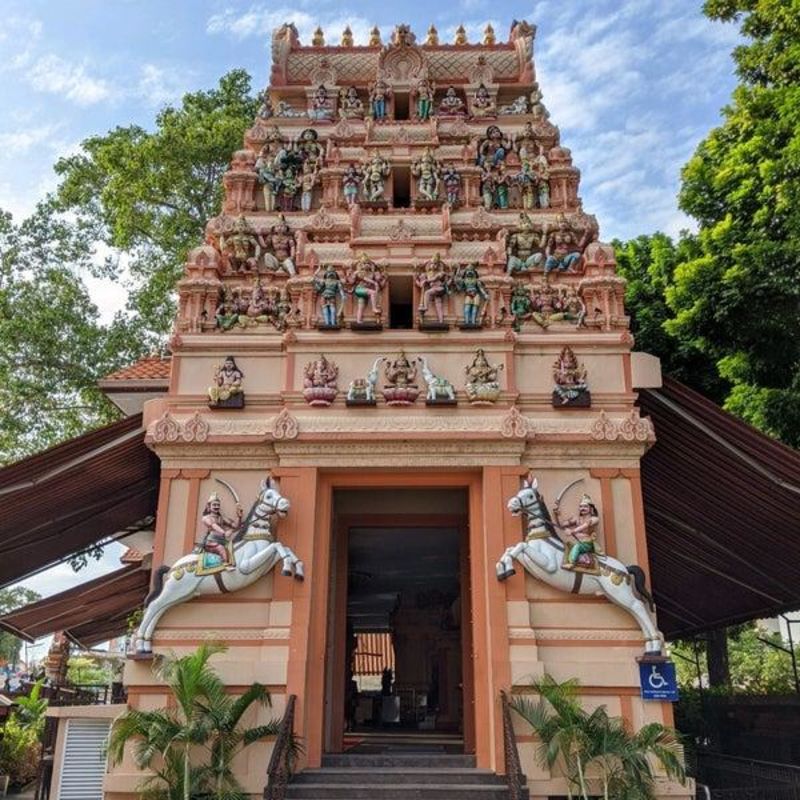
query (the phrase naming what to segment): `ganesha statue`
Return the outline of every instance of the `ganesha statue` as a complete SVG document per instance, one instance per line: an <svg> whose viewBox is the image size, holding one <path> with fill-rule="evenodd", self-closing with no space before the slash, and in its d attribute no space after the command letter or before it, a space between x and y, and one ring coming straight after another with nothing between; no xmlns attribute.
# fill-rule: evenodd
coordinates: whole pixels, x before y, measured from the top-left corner
<svg viewBox="0 0 800 800"><path fill-rule="evenodd" d="M338 368L334 363L326 359L325 355L320 355L318 359L307 364L304 371L304 383L303 396L308 404L315 407L325 407L330 405L334 400L338 392L337 382Z"/></svg>

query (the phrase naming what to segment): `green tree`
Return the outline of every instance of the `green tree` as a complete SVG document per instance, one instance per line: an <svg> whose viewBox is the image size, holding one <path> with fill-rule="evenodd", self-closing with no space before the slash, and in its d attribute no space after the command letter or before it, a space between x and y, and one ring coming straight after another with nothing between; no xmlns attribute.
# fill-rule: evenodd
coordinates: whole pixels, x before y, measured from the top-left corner
<svg viewBox="0 0 800 800"><path fill-rule="evenodd" d="M82 274L94 270L94 255L90 232L59 214L50 198L38 205L33 215L16 226L8 213L0 212L0 464L7 463L117 418L118 412L97 388L95 381L141 353L145 346L128 317L121 314L109 325L103 325L83 283Z"/></svg>
<svg viewBox="0 0 800 800"><path fill-rule="evenodd" d="M240 697L232 697L209 662L212 656L225 650L222 646L203 644L192 654L176 659L166 660L159 669L159 677L168 685L176 700L176 708L150 711L130 710L115 722L109 742L110 757L117 763L121 760L126 746L134 742L134 758L139 768L152 770L152 775L144 781L142 788L144 800L193 800L203 798L218 800L244 800L247 796L234 777L231 766L234 757L244 748L255 742L278 733L279 721L251 728L243 728L240 721L252 706L267 706L271 703L268 690L260 684L252 684Z"/></svg>
<svg viewBox="0 0 800 800"><path fill-rule="evenodd" d="M699 221L698 251L676 268L673 284L666 289L666 299L674 315L665 328L715 361L720 376L731 385L724 407L792 446L800 446L800 277L800 3L796 0L707 0L704 12L713 20L738 22L746 43L736 48L733 54L740 82L723 114L723 122L704 139L683 171L680 207Z"/></svg>
<svg viewBox="0 0 800 800"><path fill-rule="evenodd" d="M23 587L0 589L0 616L8 613L29 603L35 602L40 599L40 595L34 591ZM0 636L0 660L14 666L18 662L22 646L22 640L7 631L1 631Z"/></svg>
<svg viewBox="0 0 800 800"><path fill-rule="evenodd" d="M569 797L575 792L584 800L596 794L593 785L599 783L603 797L619 800L649 800L654 797L655 782L652 761L659 763L667 776L684 782L685 775L679 739L675 731L658 723L645 724L637 733L629 732L621 718L610 717L605 706L600 706L589 712L583 709L578 698L579 685L574 679L560 684L546 674L543 679L532 685L540 698L534 701L525 696L517 696L511 702L512 708L529 724L540 739L539 758L543 765L561 770L567 780Z"/></svg>
<svg viewBox="0 0 800 800"><path fill-rule="evenodd" d="M158 115L152 132L136 125L117 128L102 136L93 136L82 143L82 153L59 160L54 168L61 178L57 196L62 207L76 213L79 220L96 238L125 255L130 273L136 284L129 304L147 330L162 334L168 330L175 312L173 291L189 249L203 242L205 223L221 210L222 178L233 152L242 147L243 133L254 122L259 100L251 94L250 76L244 70L235 70L222 77L214 89L185 94L180 107L165 107ZM106 275L119 277L120 261L107 263Z"/></svg>

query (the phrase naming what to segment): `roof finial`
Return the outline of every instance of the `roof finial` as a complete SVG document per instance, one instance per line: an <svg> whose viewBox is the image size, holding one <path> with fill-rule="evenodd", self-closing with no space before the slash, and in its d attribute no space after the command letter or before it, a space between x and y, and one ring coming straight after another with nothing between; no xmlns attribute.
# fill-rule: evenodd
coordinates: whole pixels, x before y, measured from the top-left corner
<svg viewBox="0 0 800 800"><path fill-rule="evenodd" d="M321 47L325 45L324 34L322 28L318 26L313 34L312 41L312 46L317 47Z"/></svg>
<svg viewBox="0 0 800 800"><path fill-rule="evenodd" d="M438 32L435 26L431 24L428 30L426 39L425 44L429 46L439 46L439 41Z"/></svg>
<svg viewBox="0 0 800 800"><path fill-rule="evenodd" d="M496 44L496 38L494 29L491 23L487 23L484 31L484 35L483 44L489 46Z"/></svg>
<svg viewBox="0 0 800 800"><path fill-rule="evenodd" d="M347 25L342 33L341 44L342 47L353 47L353 34L351 29L349 25Z"/></svg>
<svg viewBox="0 0 800 800"><path fill-rule="evenodd" d="M373 47L382 45L380 31L378 26L374 26L370 33L369 46Z"/></svg>
<svg viewBox="0 0 800 800"><path fill-rule="evenodd" d="M463 24L460 24L456 30L454 44L458 46L464 45L468 44L467 39L466 31Z"/></svg>

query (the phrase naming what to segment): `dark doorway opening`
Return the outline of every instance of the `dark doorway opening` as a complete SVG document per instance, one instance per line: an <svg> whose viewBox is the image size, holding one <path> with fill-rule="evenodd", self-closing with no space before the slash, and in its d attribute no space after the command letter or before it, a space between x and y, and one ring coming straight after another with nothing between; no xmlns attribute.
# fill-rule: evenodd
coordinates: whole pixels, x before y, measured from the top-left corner
<svg viewBox="0 0 800 800"><path fill-rule="evenodd" d="M338 724L344 728L343 748L375 753L388 746L432 747L441 752L464 752L463 727L465 698L464 659L469 650L462 637L462 611L468 603L466 544L466 492L454 491L397 490L372 492L372 502L409 511L419 506L420 495L449 495L449 505L464 512L450 515L420 514L398 513L394 522L390 513L362 518L370 524L361 524L357 515L340 527L336 548L341 548L337 584L347 592L342 608L345 647L338 649L343 658L344 702ZM354 490L345 494L370 494Z"/></svg>
<svg viewBox="0 0 800 800"><path fill-rule="evenodd" d="M401 121L409 120L409 111L410 107L409 94L406 92L395 92L393 96L394 112L394 120Z"/></svg>
<svg viewBox="0 0 800 800"><path fill-rule="evenodd" d="M409 167L395 167L393 170L393 208L409 208L411 203L411 176Z"/></svg>
<svg viewBox="0 0 800 800"><path fill-rule="evenodd" d="M390 276L389 281L389 328L394 329L413 329L413 279L409 276Z"/></svg>

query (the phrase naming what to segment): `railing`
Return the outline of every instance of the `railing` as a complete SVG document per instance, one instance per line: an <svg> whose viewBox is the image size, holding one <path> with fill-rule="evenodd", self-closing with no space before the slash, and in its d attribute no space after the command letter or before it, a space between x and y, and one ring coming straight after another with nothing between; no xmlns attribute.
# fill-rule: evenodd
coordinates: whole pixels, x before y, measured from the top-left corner
<svg viewBox="0 0 800 800"><path fill-rule="evenodd" d="M712 800L800 800L800 767L794 765L756 760L716 753L698 752L697 757L697 774L700 781L709 787Z"/></svg>
<svg viewBox="0 0 800 800"><path fill-rule="evenodd" d="M509 790L509 800L526 800L528 794L525 775L522 771L512 719L509 698L505 691L501 689L505 770L505 775Z"/></svg>
<svg viewBox="0 0 800 800"><path fill-rule="evenodd" d="M290 695L267 770L268 782L263 794L264 800L284 800L287 785L292 773L293 761L296 744L294 738L294 714L296 699L296 695Z"/></svg>
<svg viewBox="0 0 800 800"><path fill-rule="evenodd" d="M40 697L48 700L49 706L101 705L127 703L127 694L121 683L114 683L110 685L103 684L54 685L43 685L41 690ZM19 696L28 696L34 684L25 681L17 691L7 694L12 699Z"/></svg>

